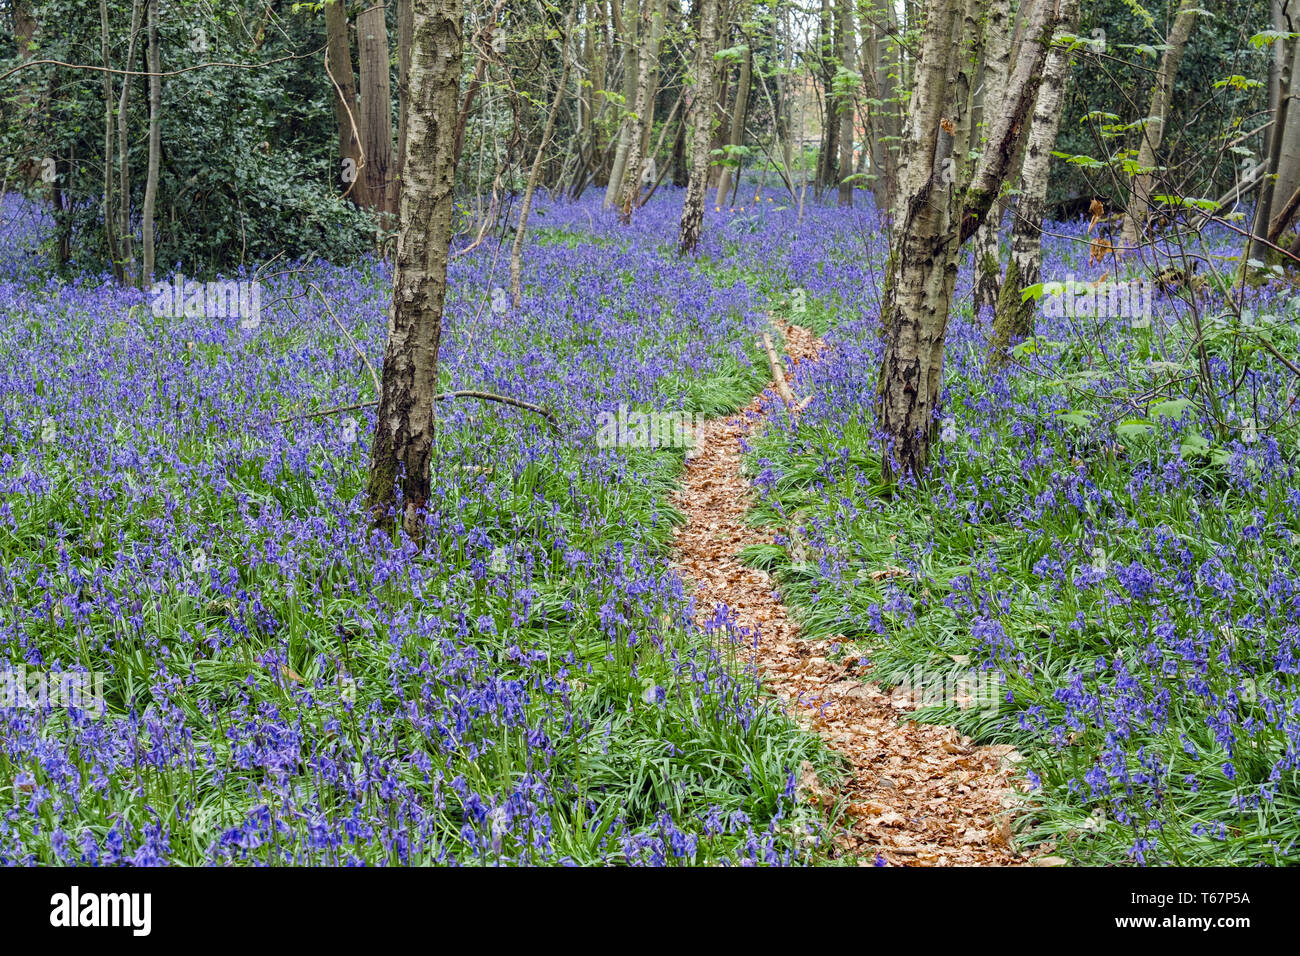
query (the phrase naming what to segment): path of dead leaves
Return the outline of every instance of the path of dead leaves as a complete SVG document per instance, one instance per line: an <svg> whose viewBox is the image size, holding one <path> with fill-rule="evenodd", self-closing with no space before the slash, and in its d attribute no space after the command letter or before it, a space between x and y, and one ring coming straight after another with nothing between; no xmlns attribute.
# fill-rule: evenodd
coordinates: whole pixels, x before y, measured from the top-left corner
<svg viewBox="0 0 1300 956"><path fill-rule="evenodd" d="M759 398L737 415L708 421L702 428L677 501L688 521L676 530L674 565L696 585L697 617L702 624L722 602L735 611L740 624L758 630L755 662L766 684L803 725L816 731L851 764L851 777L837 786L823 786L806 763L801 784L806 797L829 807L840 796L848 800L836 837L837 848L868 864L879 854L890 865L1010 865L1025 862L1010 845L1010 809L1019 799L1012 785L1012 762L1019 759L1011 747L973 746L953 728L900 721L911 705L904 692L891 693L867 681L855 655L838 664L825 657L831 640L801 639L768 573L743 566L735 556L747 545L771 542L771 533L744 524L752 490L741 472L741 440L762 421ZM785 330L788 366L815 358L825 345L806 329L791 325Z"/></svg>

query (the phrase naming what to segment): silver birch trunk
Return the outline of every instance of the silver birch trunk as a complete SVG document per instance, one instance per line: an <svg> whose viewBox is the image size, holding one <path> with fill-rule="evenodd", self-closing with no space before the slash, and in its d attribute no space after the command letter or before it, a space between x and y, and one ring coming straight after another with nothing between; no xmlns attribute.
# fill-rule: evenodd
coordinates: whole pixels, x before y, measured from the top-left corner
<svg viewBox="0 0 1300 956"><path fill-rule="evenodd" d="M624 166L620 219L625 224L629 223L633 212L639 205L644 149L643 145L648 134L648 124L657 73L658 44L662 29L663 10L658 0L645 0L640 30L643 38L639 58L637 87L630 127L627 155Z"/></svg>
<svg viewBox="0 0 1300 956"><path fill-rule="evenodd" d="M708 186L710 150L716 95L714 88L716 70L713 62L717 44L718 0L703 0L695 72L695 87L691 107L691 165L688 184L679 227L678 254L685 255L693 252L699 247L704 209L704 197Z"/></svg>
<svg viewBox="0 0 1300 956"><path fill-rule="evenodd" d="M1193 12L1200 7L1200 0L1181 0L1173 22L1156 76L1145 126L1142 132L1136 163L1142 169L1152 169L1156 167L1168 113L1172 101L1174 85L1184 50L1196 21L1197 14ZM1132 193L1124 220L1122 238L1124 246L1135 246L1142 233L1151 204L1151 197L1156 178L1155 173L1139 172L1134 176Z"/></svg>
<svg viewBox="0 0 1300 956"><path fill-rule="evenodd" d="M1070 52L1064 45L1054 45L1048 54L1023 157L1007 273L999 295L990 352L994 364L1005 361L1010 343L1034 334L1035 299L1022 300L1022 289L1040 282L1042 257L1042 222L1045 214L1049 167L1059 128L1063 104L1065 83L1069 68ZM1061 12L1061 29L1071 30L1079 8L1079 0L1063 0Z"/></svg>
<svg viewBox="0 0 1300 956"><path fill-rule="evenodd" d="M372 517L381 527L391 527L398 515L407 534L419 541L430 490L440 332L446 289L448 252L453 221L456 162L455 144L462 59L462 12L460 0L413 0L408 133L409 164L399 206L399 228L388 329L367 491Z"/></svg>
<svg viewBox="0 0 1300 956"><path fill-rule="evenodd" d="M991 0L987 15L986 39L981 112L981 140L986 140L988 112L996 108L1002 101L1008 81L1013 32L1010 0ZM976 273L974 294L976 311L982 308L996 308L1001 276L999 248L999 235L1004 205L1000 198L995 204L993 211L975 235L973 249Z"/></svg>
<svg viewBox="0 0 1300 956"><path fill-rule="evenodd" d="M982 223L1007 173L1010 157L1028 119L1055 23L1055 0L1033 0L1029 28L1000 113L991 127L990 144L963 190L953 183L956 125L950 117L960 109L956 100L958 81L966 51L961 32L967 5L961 0L927 0L920 59L915 68L916 84L910 105L900 180L899 216L893 231L882 309L884 350L876 401L877 426L887 442L882 452L882 471L887 481L900 476L921 476L927 468L942 376L944 343L957 273L960 246Z"/></svg>

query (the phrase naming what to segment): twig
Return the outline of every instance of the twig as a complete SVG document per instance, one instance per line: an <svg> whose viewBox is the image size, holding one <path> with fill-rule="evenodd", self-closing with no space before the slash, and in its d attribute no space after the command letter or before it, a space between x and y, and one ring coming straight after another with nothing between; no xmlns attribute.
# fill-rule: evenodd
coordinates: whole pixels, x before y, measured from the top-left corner
<svg viewBox="0 0 1300 956"><path fill-rule="evenodd" d="M254 69L266 67L283 62L313 58L320 49L306 54L291 54L260 63L243 63L220 61L209 61L175 70L163 72L152 72L117 69L87 64L79 64L53 59L28 60L0 74L0 81L22 70L44 65L50 65L70 69L104 73L129 77L172 77L202 69L221 67L240 69Z"/></svg>
<svg viewBox="0 0 1300 956"><path fill-rule="evenodd" d="M370 401L346 406L340 406L318 411L289 416L274 420L271 424L275 425L327 416L344 412L374 407L379 404L377 400Z"/></svg>
<svg viewBox="0 0 1300 956"><path fill-rule="evenodd" d="M1266 339L1262 337L1258 337L1259 343L1271 354L1299 378L1300 376L1300 367L1298 367L1286 358Z"/></svg>
<svg viewBox="0 0 1300 956"><path fill-rule="evenodd" d="M328 301L315 283L309 283L309 288L315 291L333 320L345 336L353 348L364 362L372 377L377 396L382 394L382 388L380 378L370 360L359 347L352 336L331 308Z"/></svg>
<svg viewBox="0 0 1300 956"><path fill-rule="evenodd" d="M488 234L489 226L496 220L499 203L498 189L502 179L503 169L499 169L494 177L489 205L479 229L475 240L469 246L451 253L448 259L449 263L458 259L472 251L482 243Z"/></svg>
<svg viewBox="0 0 1300 956"><path fill-rule="evenodd" d="M329 64L329 55L327 50L324 60L325 72L335 90L337 97L347 113L350 124L352 136L356 144L358 155L358 161L355 171L355 175L345 191L339 198L345 198L349 196L360 177L360 173L364 168L366 164L363 142L351 106L347 101L342 88L331 72Z"/></svg>

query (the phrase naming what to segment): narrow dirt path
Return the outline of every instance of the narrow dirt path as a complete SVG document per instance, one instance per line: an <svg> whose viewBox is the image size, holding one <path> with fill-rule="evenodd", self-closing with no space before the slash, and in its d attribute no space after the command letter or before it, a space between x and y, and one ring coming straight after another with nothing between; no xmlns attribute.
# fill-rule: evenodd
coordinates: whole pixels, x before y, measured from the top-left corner
<svg viewBox="0 0 1300 956"><path fill-rule="evenodd" d="M838 664L825 657L831 641L801 639L768 573L743 566L735 556L747 545L772 542L771 533L747 526L744 519L751 502L750 483L741 475L741 440L763 422L757 398L738 415L711 420L703 426L694 455L688 458L683 490L676 499L688 522L676 530L674 562L680 573L696 583L697 617L702 624L722 602L735 611L740 624L759 632L754 662L765 681L796 719L819 734L851 763L852 776L835 792L848 798L847 813L836 837L837 845L869 862L878 854L890 865L1006 865L1026 862L1009 846L1008 808L1015 799L1010 761L1017 757L1011 747L976 747L952 728L899 721L912 702L866 681L856 658ZM824 345L806 329L792 325L786 328L786 354L789 367L816 358ZM830 803L834 798L805 767L803 786L811 798Z"/></svg>

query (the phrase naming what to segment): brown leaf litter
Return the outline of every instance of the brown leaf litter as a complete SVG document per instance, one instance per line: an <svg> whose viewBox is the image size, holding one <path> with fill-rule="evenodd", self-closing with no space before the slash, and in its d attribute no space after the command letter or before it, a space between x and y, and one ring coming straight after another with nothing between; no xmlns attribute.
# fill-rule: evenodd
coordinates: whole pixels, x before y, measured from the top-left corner
<svg viewBox="0 0 1300 956"><path fill-rule="evenodd" d="M1014 787L1013 764L1020 759L1010 746L976 746L951 727L920 724L899 719L913 706L906 696L867 681L855 655L841 662L827 659L831 640L801 639L770 574L744 566L736 556L747 545L772 542L771 533L744 523L753 492L741 472L741 442L763 419L757 398L738 415L707 421L701 429L676 502L688 519L675 532L674 566L695 585L698 621L705 622L721 602L735 611L738 623L759 633L753 661L767 686L801 724L822 736L852 767L848 781L826 784L805 764L799 786L806 798L828 807L841 798L847 802L834 834L837 851L855 854L863 864L879 855L890 865L1014 865L1026 862L1011 845L1011 811L1023 798ZM785 344L790 366L816 358L825 344L803 327L788 326ZM870 571L876 578L894 575L897 569L884 567Z"/></svg>

